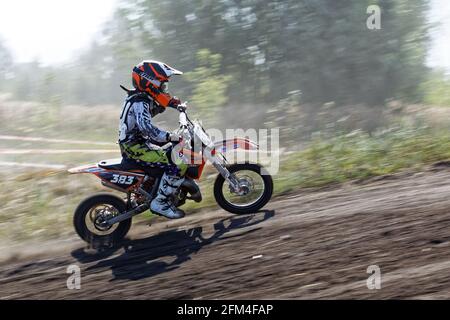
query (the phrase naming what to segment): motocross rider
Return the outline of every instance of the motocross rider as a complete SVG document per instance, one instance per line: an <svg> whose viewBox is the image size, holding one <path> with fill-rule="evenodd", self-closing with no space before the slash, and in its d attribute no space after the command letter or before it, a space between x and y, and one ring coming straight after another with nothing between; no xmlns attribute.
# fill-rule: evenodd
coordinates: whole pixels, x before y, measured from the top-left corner
<svg viewBox="0 0 450 320"><path fill-rule="evenodd" d="M171 195L175 194L184 180L184 174L189 166L179 159L174 161L171 156L171 148L162 148L161 146L170 142L180 142L180 135L162 130L155 126L152 122L152 118L165 111L167 107L177 107L181 101L176 97L172 97L168 92L168 83L172 75L179 75L183 73L161 62L150 60L145 60L133 68L132 75L132 81L135 91L128 90L128 96L121 111L119 130L119 143L123 157L133 159L142 166L159 167L164 169L157 195L150 203L150 209L155 213L171 219L182 218L184 214L183 210L177 209L170 199Z"/></svg>

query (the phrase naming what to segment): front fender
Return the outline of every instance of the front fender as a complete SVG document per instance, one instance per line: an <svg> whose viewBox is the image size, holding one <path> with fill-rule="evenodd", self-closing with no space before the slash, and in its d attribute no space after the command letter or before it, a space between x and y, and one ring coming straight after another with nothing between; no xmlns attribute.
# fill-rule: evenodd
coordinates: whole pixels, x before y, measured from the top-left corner
<svg viewBox="0 0 450 320"><path fill-rule="evenodd" d="M236 138L225 140L213 143L216 150L221 152L224 153L230 150L240 149L248 151L251 150L257 150L259 149L259 145L253 141L245 138L241 138L235 137Z"/></svg>

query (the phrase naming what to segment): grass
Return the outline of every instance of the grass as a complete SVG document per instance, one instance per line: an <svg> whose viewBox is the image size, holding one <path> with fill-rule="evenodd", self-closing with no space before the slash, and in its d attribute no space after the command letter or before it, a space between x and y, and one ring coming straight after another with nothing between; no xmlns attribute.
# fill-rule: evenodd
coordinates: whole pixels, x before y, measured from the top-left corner
<svg viewBox="0 0 450 320"><path fill-rule="evenodd" d="M3 172L0 176L3 182L3 190L0 196L0 201L2 205L0 212L0 239L4 240L17 241L32 239L39 239L56 238L68 235L71 231L71 214L80 200L88 195L101 190L100 185L86 177L70 176L64 172L44 171L25 171L13 177Z"/></svg>
<svg viewBox="0 0 450 320"><path fill-rule="evenodd" d="M382 175L391 174L404 169L420 170L424 165L450 158L450 135L447 131L443 132L435 131L425 128L420 129L401 129L379 133L372 135L361 132L355 132L351 134L339 136L325 141L320 139L312 142L309 148L291 155L282 163L279 174L275 179L275 193L279 194L300 188L319 187L331 184L341 183L351 180L360 180Z"/></svg>
<svg viewBox="0 0 450 320"><path fill-rule="evenodd" d="M357 132L325 140L317 139L302 151L285 156L282 160L279 173L274 176L275 189L273 194L280 195L303 188L318 187L353 180L359 180L381 175L394 173L404 169L419 170L425 165L442 160L450 159L450 136L448 132L439 132L424 128L422 129L400 129L382 132L372 135L361 132ZM59 238L73 234L71 222L73 211L79 202L88 195L105 190L94 176L86 175L69 175L65 172L43 171L25 171L12 177L9 173L0 173L0 178L3 182L3 191L0 195L1 208L0 217L0 240L14 241ZM216 206L212 193L214 176L210 175L200 182L205 201L198 204L189 201L183 208L192 213L201 208ZM149 213L137 219L148 219Z"/></svg>

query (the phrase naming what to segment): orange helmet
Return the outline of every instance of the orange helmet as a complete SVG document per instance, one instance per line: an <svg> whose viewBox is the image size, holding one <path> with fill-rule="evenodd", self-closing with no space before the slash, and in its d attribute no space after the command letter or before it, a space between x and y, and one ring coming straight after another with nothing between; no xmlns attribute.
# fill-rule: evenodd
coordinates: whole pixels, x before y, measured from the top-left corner
<svg viewBox="0 0 450 320"><path fill-rule="evenodd" d="M139 91L146 92L153 97L156 101L166 107L171 98L167 91L168 87L167 83L172 75L180 75L184 73L175 69L162 62L151 60L145 60L133 68L132 77L133 86Z"/></svg>

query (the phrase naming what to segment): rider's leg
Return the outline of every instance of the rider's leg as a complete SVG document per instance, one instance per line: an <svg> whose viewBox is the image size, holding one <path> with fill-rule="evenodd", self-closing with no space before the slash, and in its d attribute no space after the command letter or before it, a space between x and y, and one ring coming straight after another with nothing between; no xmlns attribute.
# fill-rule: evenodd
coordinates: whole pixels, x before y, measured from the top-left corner
<svg viewBox="0 0 450 320"><path fill-rule="evenodd" d="M166 171L162 176L157 195L152 201L150 207L151 210L156 213L164 216L171 219L183 218L185 214L184 211L175 207L172 201L171 202L171 197L176 193L178 189L181 185L185 178L177 175L169 175Z"/></svg>
<svg viewBox="0 0 450 320"><path fill-rule="evenodd" d="M176 194L177 191L183 182L185 173L188 167L181 159L176 159L174 161L170 154L172 150L167 150L166 157L168 158L170 165L162 177L161 180L156 198L152 201L150 209L154 212L162 215L168 218L175 219L184 217L185 213L180 209L174 206L173 202L171 201L171 197Z"/></svg>
<svg viewBox="0 0 450 320"><path fill-rule="evenodd" d="M184 212L173 205L171 198L177 191L184 180L184 175L188 166L181 161L177 161L173 162L170 156L170 150L150 150L146 144L139 144L131 146L123 145L122 148L126 155L132 159L141 161L148 165L160 167L165 169L165 173L162 177L158 190L157 197L151 202L150 207L151 210L156 213L171 219L184 217Z"/></svg>

